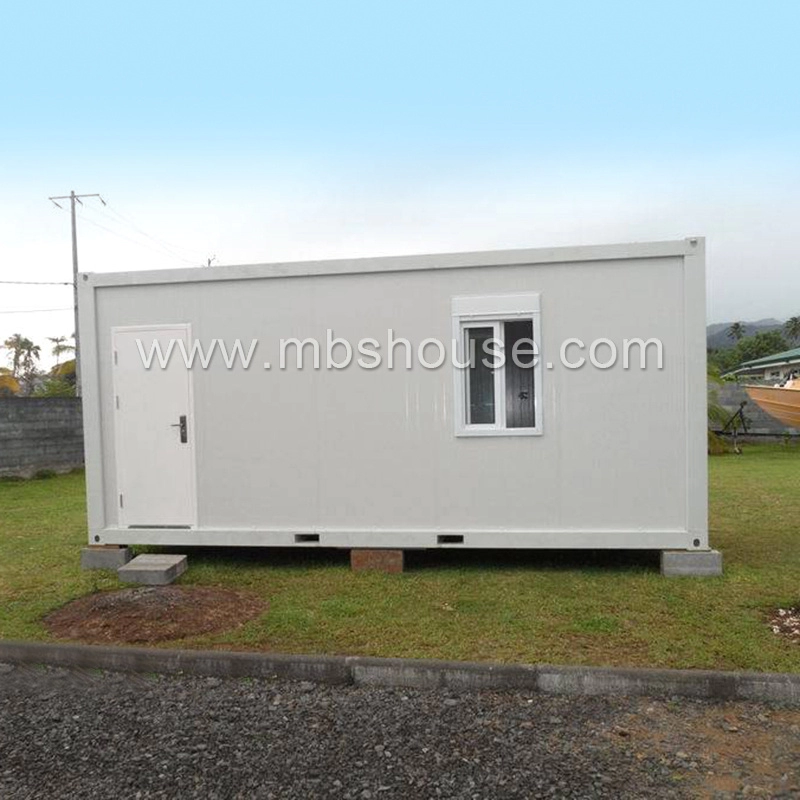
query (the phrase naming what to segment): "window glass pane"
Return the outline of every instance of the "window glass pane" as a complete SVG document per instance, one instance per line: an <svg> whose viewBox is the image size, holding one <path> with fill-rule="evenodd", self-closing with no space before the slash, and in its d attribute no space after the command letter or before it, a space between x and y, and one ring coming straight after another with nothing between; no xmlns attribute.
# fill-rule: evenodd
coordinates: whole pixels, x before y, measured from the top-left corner
<svg viewBox="0 0 800 800"><path fill-rule="evenodd" d="M485 328L468 328L466 332L465 343L471 366L467 368L467 424L493 424L495 420L495 406L494 373L490 366L483 363L485 359L491 364L491 360L484 350L484 343L493 338L493 327Z"/></svg>
<svg viewBox="0 0 800 800"><path fill-rule="evenodd" d="M533 326L532 320L504 322L505 366L506 428L535 427L534 385Z"/></svg>

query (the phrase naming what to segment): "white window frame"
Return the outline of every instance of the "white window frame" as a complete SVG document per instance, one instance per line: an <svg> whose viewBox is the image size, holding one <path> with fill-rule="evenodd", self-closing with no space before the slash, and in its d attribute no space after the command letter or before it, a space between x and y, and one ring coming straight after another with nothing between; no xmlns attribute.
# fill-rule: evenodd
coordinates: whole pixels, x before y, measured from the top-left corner
<svg viewBox="0 0 800 800"><path fill-rule="evenodd" d="M504 321L532 320L533 339L538 349L538 355L534 369L534 427L506 428L505 368L494 370L495 420L494 424L467 424L467 416L469 389L469 368L454 367L455 435L459 437L490 436L538 436L543 434L542 407L542 367L541 358L542 348L540 310L540 295L535 293L464 297L452 297L452 335L458 363L464 364L467 356L465 341L467 331L472 328L493 328L493 338L504 343ZM507 361L512 356L503 349Z"/></svg>

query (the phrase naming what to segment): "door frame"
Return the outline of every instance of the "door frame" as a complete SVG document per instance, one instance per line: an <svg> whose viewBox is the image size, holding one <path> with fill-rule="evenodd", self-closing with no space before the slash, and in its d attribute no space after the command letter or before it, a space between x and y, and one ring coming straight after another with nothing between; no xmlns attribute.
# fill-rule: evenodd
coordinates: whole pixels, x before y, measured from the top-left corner
<svg viewBox="0 0 800 800"><path fill-rule="evenodd" d="M118 394L118 380L114 362L116 353L115 338L117 333L131 333L153 331L168 331L173 330L185 333L187 349L191 347L191 323L168 323L124 326L112 326L110 332L111 337L112 407L114 419L114 451L116 491L117 498L122 490L123 460L120 456L119 444L120 440L120 417L117 412L116 401ZM187 369L188 383L187 412L189 420L187 442L190 449L190 465L189 469L191 518L188 525L179 527L183 529L195 529L198 524L197 493L197 471L194 400L193 369ZM130 529L124 519L124 508L117 501L116 505L118 525L122 528ZM168 529L176 526L163 526Z"/></svg>

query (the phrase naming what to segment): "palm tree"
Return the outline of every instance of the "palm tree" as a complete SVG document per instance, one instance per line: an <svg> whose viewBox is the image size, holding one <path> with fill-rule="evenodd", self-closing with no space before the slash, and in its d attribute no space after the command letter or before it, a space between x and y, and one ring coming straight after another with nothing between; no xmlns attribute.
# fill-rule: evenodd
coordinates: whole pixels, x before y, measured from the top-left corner
<svg viewBox="0 0 800 800"><path fill-rule="evenodd" d="M746 325L742 322L733 322L727 331L727 336L731 339L738 343L745 335L746 331Z"/></svg>
<svg viewBox="0 0 800 800"><path fill-rule="evenodd" d="M794 316L786 321L784 325L784 331L786 335L793 343L800 339L800 317Z"/></svg>
<svg viewBox="0 0 800 800"><path fill-rule="evenodd" d="M11 372L13 377L17 378L20 374L23 357L26 349L26 344L30 341L17 332L5 340L3 346L10 351L9 359L12 368Z"/></svg>
<svg viewBox="0 0 800 800"><path fill-rule="evenodd" d="M53 344L52 353L56 358L56 367L58 367L60 362L60 356L65 353L74 351L74 345L67 344L69 338L65 336L58 336L56 337L47 337L49 341Z"/></svg>
<svg viewBox="0 0 800 800"><path fill-rule="evenodd" d="M11 376L29 391L36 375L36 363L40 356L40 347L20 334L14 334L4 342L4 347L10 351L9 360L12 366Z"/></svg>
<svg viewBox="0 0 800 800"><path fill-rule="evenodd" d="M22 375L27 376L35 371L36 364L35 362L39 360L41 351L40 347L28 339L24 339L24 346L23 355L21 363Z"/></svg>

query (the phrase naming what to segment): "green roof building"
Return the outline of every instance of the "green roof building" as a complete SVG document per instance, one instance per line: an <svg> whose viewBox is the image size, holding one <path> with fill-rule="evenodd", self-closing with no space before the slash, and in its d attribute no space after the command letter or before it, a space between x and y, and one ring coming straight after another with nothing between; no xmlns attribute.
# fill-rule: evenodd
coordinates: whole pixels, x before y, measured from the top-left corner
<svg viewBox="0 0 800 800"><path fill-rule="evenodd" d="M728 374L754 377L762 379L766 381L777 382L783 381L792 371L800 373L800 347L744 362L735 370Z"/></svg>

